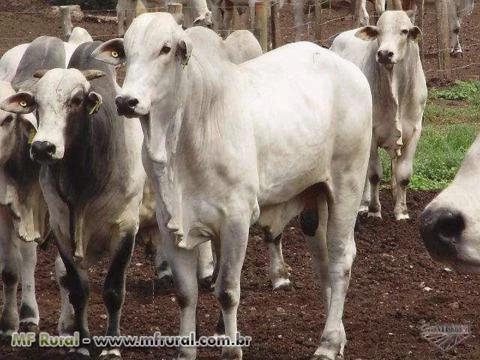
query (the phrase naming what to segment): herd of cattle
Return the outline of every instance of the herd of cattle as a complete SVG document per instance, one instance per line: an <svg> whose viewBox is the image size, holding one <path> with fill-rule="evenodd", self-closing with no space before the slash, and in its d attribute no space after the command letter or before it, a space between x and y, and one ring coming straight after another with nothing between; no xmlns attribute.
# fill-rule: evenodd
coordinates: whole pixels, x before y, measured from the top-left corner
<svg viewBox="0 0 480 360"><path fill-rule="evenodd" d="M195 332L198 286L213 286L221 308L216 333L236 339L241 274L250 226L256 222L264 229L269 255L269 276L274 288L290 286L289 269L282 256L281 234L286 224L297 214L311 254L327 311L326 323L313 359L334 359L343 355L346 339L342 316L355 253L354 228L358 212L368 212L368 216L381 217L378 186L383 175L377 149L384 148L391 157L395 219L408 219L406 191L412 172L412 163L421 132L427 89L417 42L422 33L405 11L384 11L375 26L369 25L339 34L329 50L308 42L295 42L263 54L259 44L248 30L235 31L224 40L208 27L183 28L170 13L146 13L135 18L123 37L102 43L94 40L84 29L76 28L67 42L46 35L7 51L0 60L0 258L4 305L0 321L0 336L7 337L16 331L38 331L39 313L35 295L36 244L53 239L59 252L54 266L62 302L58 328L59 334L90 337L87 320L88 268L106 253L111 259L104 283L103 296L108 315L106 335L117 336L125 293L126 270L137 238L142 237L155 243L157 277L173 277L181 313L180 336ZM460 271L480 272L479 211L480 201L468 190L475 185L480 144L477 139L453 183L430 204L421 216L421 233L430 255ZM242 359L240 346L223 347L221 359ZM180 347L178 359L196 359L196 347ZM100 359L121 359L119 348L106 348L101 352ZM89 349L82 347L71 349L66 358L88 358ZM116 70L125 63L126 73L122 88L116 82ZM22 283L21 305L17 309L17 284Z"/></svg>
<svg viewBox="0 0 480 360"><path fill-rule="evenodd" d="M253 32L255 21L255 5L258 0L163 0L165 8L170 2L181 2L186 8L185 15L185 24L189 26L196 25L211 27L218 31L228 32L233 26L234 13L235 9L241 15L248 18L249 28ZM450 37L450 51L452 55L457 55L462 53L459 36L463 17L471 14L474 7L474 0L447 0L447 6ZM118 33L121 37L137 13L147 11L148 0L118 0L116 9L118 20ZM368 0L374 4L375 18L386 10L401 10L410 11L412 20L415 24L415 16L417 15L419 2L423 2L426 0ZM314 0L290 0L293 8L295 28L295 41L301 40L305 13L306 5L312 5ZM347 0L351 5L351 9L356 26L369 25L369 15L367 9L367 0ZM283 7L286 1L279 0L279 8ZM334 2L339 0L328 0Z"/></svg>

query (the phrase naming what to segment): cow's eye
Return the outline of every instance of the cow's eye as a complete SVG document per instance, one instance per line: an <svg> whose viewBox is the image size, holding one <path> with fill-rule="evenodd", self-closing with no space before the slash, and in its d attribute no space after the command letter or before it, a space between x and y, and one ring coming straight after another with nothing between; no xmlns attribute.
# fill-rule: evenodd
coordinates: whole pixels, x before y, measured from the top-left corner
<svg viewBox="0 0 480 360"><path fill-rule="evenodd" d="M8 115L4 120L1 125L1 126L5 126L9 124L14 120L13 115Z"/></svg>
<svg viewBox="0 0 480 360"><path fill-rule="evenodd" d="M160 51L160 55L168 54L171 50L171 47L167 45L164 45Z"/></svg>
<svg viewBox="0 0 480 360"><path fill-rule="evenodd" d="M70 103L74 106L78 106L82 103L83 99L81 96L76 96L72 98Z"/></svg>
<svg viewBox="0 0 480 360"><path fill-rule="evenodd" d="M403 35L407 35L409 32L409 30L408 29L405 29L401 30L401 32Z"/></svg>

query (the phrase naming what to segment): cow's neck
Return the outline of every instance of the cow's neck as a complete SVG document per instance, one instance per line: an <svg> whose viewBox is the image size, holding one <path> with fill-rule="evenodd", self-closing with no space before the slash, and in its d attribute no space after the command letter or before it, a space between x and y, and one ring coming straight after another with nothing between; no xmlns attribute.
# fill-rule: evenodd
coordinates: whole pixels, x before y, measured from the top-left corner
<svg viewBox="0 0 480 360"><path fill-rule="evenodd" d="M27 241L39 240L44 235L45 225L46 206L43 199L38 179L40 166L31 160L29 154L29 145L26 138L22 132L21 126L18 122L14 134L16 143L14 152L12 156L0 170L0 205L7 206L13 216L15 231L20 238Z"/></svg>
<svg viewBox="0 0 480 360"><path fill-rule="evenodd" d="M184 213L182 206L183 192L182 180L185 175L182 171L190 164L202 164L208 152L206 148L212 142L212 136L218 136L220 127L226 120L213 118L212 114L221 115L223 103L222 99L223 91L220 87L224 84L222 72L212 64L198 63L197 59L192 57L179 86L175 100L175 107L171 110L157 113L155 118L150 119L149 124L152 124L166 114L171 117L169 121L157 126L157 131L163 131L164 137L153 142L149 140L150 146L149 153L160 193L162 202L162 218L165 219L167 228L177 235L177 242L182 242L189 234L189 222L185 220ZM147 129L143 128L145 132L154 137L156 131L151 128ZM194 242L180 244L187 247L195 246Z"/></svg>

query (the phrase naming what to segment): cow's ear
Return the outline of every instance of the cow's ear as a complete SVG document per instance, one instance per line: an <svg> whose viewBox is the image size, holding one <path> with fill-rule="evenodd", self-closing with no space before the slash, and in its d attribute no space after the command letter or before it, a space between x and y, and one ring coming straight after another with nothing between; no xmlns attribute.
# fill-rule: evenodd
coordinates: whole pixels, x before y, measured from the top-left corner
<svg viewBox="0 0 480 360"><path fill-rule="evenodd" d="M413 27L409 29L409 38L415 41L419 41L422 36L422 32L419 27L415 26L413 26Z"/></svg>
<svg viewBox="0 0 480 360"><path fill-rule="evenodd" d="M413 24L415 23L416 11L412 10L409 10L405 11L407 15L412 23Z"/></svg>
<svg viewBox="0 0 480 360"><path fill-rule="evenodd" d="M187 66L192 53L192 48L193 46L190 40L191 39L185 38L179 40L177 48L177 55L180 57L182 66Z"/></svg>
<svg viewBox="0 0 480 360"><path fill-rule="evenodd" d="M367 41L375 40L377 37L379 33L378 28L375 26L367 26L360 28L355 34L356 37L361 39Z"/></svg>
<svg viewBox="0 0 480 360"><path fill-rule="evenodd" d="M101 95L93 91L90 91L87 96L86 99L86 103L88 114L91 115L95 114L99 109L102 104L103 100Z"/></svg>
<svg viewBox="0 0 480 360"><path fill-rule="evenodd" d="M35 110L37 106L37 104L32 94L27 92L20 92L9 97L0 103L0 109L9 112L20 114L26 114L31 112Z"/></svg>
<svg viewBox="0 0 480 360"><path fill-rule="evenodd" d="M123 39L117 38L108 41L100 45L92 52L91 56L96 59L103 62L116 66L122 64L126 61Z"/></svg>
<svg viewBox="0 0 480 360"><path fill-rule="evenodd" d="M107 75L102 71L100 70L91 69L89 70L83 70L82 73L88 81L90 81Z"/></svg>
<svg viewBox="0 0 480 360"><path fill-rule="evenodd" d="M20 116L19 115L19 119L23 134L27 137L28 141L28 144L31 144L37 132L37 121L36 117L32 114L24 114Z"/></svg>

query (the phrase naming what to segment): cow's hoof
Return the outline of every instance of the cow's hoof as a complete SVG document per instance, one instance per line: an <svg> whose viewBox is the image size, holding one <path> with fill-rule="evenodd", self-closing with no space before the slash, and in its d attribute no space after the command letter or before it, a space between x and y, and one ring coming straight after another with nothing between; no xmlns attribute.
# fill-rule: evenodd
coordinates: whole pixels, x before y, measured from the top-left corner
<svg viewBox="0 0 480 360"><path fill-rule="evenodd" d="M169 275L167 275L155 280L155 284L154 282L155 288L155 293L161 294L165 294L170 292L173 291L174 287L173 282L173 277Z"/></svg>
<svg viewBox="0 0 480 360"><path fill-rule="evenodd" d="M462 50L455 50L451 52L450 55L452 57L456 57L461 56L459 57L463 56L463 54Z"/></svg>
<svg viewBox="0 0 480 360"><path fill-rule="evenodd" d="M21 322L19 326L19 331L22 332L33 332L37 334L39 333L39 325L31 322Z"/></svg>
<svg viewBox="0 0 480 360"><path fill-rule="evenodd" d="M285 290L290 290L292 286L290 279L286 278L279 278L272 281L272 285L274 290L282 289Z"/></svg>
<svg viewBox="0 0 480 360"><path fill-rule="evenodd" d="M408 212L407 214L396 214L395 217L397 221L402 220L406 220L410 219L409 214L408 216Z"/></svg>
<svg viewBox="0 0 480 360"><path fill-rule="evenodd" d="M380 211L376 211L378 212L368 212L368 218L375 218L382 219L382 216Z"/></svg>
<svg viewBox="0 0 480 360"><path fill-rule="evenodd" d="M200 290L204 291L205 292L210 292L214 290L213 276L208 276L206 277L198 280Z"/></svg>
<svg viewBox="0 0 480 360"><path fill-rule="evenodd" d="M358 214L363 215L368 213L368 205L361 205L358 211Z"/></svg>
<svg viewBox="0 0 480 360"><path fill-rule="evenodd" d="M119 349L114 349L106 350L107 349L103 350L98 358L98 360L120 360L122 359L121 354Z"/></svg>
<svg viewBox="0 0 480 360"><path fill-rule="evenodd" d="M90 359L90 357L89 350L85 348L79 348L75 349L71 349L67 354L66 353L65 360L86 360Z"/></svg>

